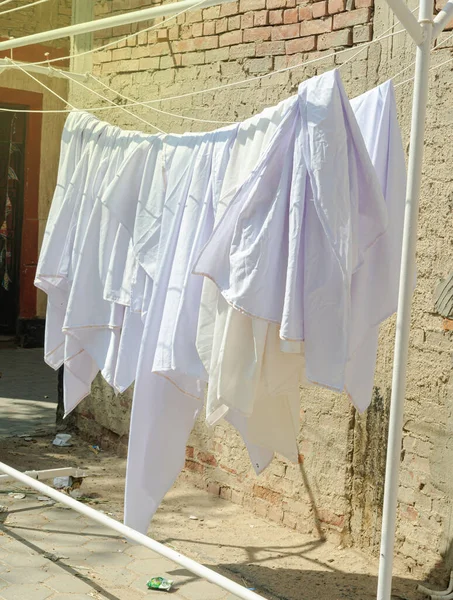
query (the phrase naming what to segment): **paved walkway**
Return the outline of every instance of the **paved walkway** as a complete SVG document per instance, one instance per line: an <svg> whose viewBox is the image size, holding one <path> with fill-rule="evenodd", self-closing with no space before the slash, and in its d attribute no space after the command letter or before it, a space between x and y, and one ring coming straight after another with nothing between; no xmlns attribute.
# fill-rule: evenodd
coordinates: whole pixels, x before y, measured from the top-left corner
<svg viewBox="0 0 453 600"><path fill-rule="evenodd" d="M143 547L131 545L95 523L60 505L39 501L34 493L21 500L15 500L0 493L0 500L10 511L4 524L0 526L0 598L5 600L136 600L152 597L159 592L148 591L146 584L150 577L162 576L175 580L175 590L170 597L174 600L236 600L234 596L213 585L200 580L178 566Z"/></svg>
<svg viewBox="0 0 453 600"><path fill-rule="evenodd" d="M88 519L62 505L40 499L37 493L21 488L18 483L0 483L0 506L7 510L6 516L0 511L0 600L137 600L160 593L147 590L146 582L153 576L162 576L175 580L176 590L172 595L173 600L235 600L234 596L204 581L198 579L176 565L143 547L130 544ZM10 349L0 349L0 439L54 431L57 385L56 374L44 363L41 350ZM38 445L30 444L25 453L32 459ZM3 452L0 459L6 462L15 462L15 458ZM17 499L9 495L11 491L25 494L24 498ZM23 446L19 445L18 450L23 454Z"/></svg>
<svg viewBox="0 0 453 600"><path fill-rule="evenodd" d="M57 397L57 374L43 362L43 349L31 349L9 348L0 350L0 438L24 434L32 434L38 431L47 431L54 428Z"/></svg>

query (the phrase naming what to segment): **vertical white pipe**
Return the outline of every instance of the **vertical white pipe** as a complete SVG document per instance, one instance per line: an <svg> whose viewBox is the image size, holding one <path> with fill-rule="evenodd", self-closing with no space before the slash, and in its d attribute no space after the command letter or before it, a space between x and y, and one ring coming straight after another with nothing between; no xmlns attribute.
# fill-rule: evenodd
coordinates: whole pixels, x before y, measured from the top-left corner
<svg viewBox="0 0 453 600"><path fill-rule="evenodd" d="M380 559L377 596L377 600L390 600L391 596L393 560L396 522L403 421L406 386L406 378L414 276L418 218L424 143L430 57L430 49L432 36L433 0L420 0L419 20L425 33L425 39L416 49L416 59L411 128L411 136L409 156L401 267L395 344L386 467Z"/></svg>

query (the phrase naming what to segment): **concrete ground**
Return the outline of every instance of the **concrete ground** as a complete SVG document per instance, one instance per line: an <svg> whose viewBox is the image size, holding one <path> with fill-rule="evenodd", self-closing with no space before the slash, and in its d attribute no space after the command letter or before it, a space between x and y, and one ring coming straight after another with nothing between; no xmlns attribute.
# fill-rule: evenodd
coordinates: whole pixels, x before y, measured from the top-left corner
<svg viewBox="0 0 453 600"><path fill-rule="evenodd" d="M112 531L102 527L59 504L41 501L33 493L20 501L7 496L0 499L9 511L5 524L0 527L0 598L7 600L121 600L137 600L152 596L153 592L148 591L146 583L153 576L163 576L177 581L177 586L171 597L175 600L234 600L234 596L213 585L198 579L176 565L143 547L130 544L115 535Z"/></svg>
<svg viewBox="0 0 453 600"><path fill-rule="evenodd" d="M176 590L172 594L173 600L234 600L234 596L217 587L199 579L144 547L132 545L105 528L69 509L22 488L19 483L0 483L0 599L5 600L137 600L152 595L145 584L152 576L162 576L177 580ZM39 467L45 451L41 452L43 439L46 447L59 452L51 444L55 420L57 382L55 373L43 363L42 350L7 349L0 349L0 438L3 442L0 458L4 461L23 470ZM71 449L65 448L59 456L63 461ZM57 459L50 466L59 467Z"/></svg>
<svg viewBox="0 0 453 600"><path fill-rule="evenodd" d="M174 600L234 600L234 596L193 576L185 570L145 548L132 545L78 513L45 499L18 483L0 483L0 503L8 511L3 523L0 511L0 600L131 600L160 597L160 593L146 590L146 582L150 577L163 576L175 580ZM152 523L150 535L170 547L218 571L271 600L372 600L376 599L377 563L375 558L274 524L249 513L246 509L188 485L182 476L163 502ZM58 448L52 445L55 409L56 375L41 361L42 351L0 350L0 459L19 470L76 467L89 471L80 489L85 503L121 521L123 508L125 461L106 451L97 453L89 443L74 436L72 448ZM396 563L393 600L416 600L422 597L416 592L417 581L401 564Z"/></svg>
<svg viewBox="0 0 453 600"><path fill-rule="evenodd" d="M55 422L55 405L57 401L57 374L43 362L43 349L0 348L0 438L40 431L45 432L53 430Z"/></svg>

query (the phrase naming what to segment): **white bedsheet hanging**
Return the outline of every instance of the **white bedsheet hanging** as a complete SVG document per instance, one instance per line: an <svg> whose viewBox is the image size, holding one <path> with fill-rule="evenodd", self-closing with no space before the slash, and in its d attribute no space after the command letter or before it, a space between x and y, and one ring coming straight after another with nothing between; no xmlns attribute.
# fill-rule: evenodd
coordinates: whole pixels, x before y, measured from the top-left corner
<svg viewBox="0 0 453 600"><path fill-rule="evenodd" d="M212 423L223 416L236 427L246 443L255 472L260 473L270 462L275 450L296 461L300 411L299 386L307 362L307 373L314 382L339 390L347 389L356 405L363 410L371 397L378 323L394 310L392 293L384 304L375 301L386 285L397 289L397 269L385 268L387 241L397 253L401 243L401 216L404 193L404 163L391 84L385 84L356 100L354 105L374 166L374 170L338 73L334 71L301 84L298 95L241 124L209 133L178 136L148 136L118 162L117 176L105 178L100 202L92 202L89 227L91 244L102 231L103 214L110 212L117 225L107 237L112 242L90 259L90 244L79 239L72 250L96 264L101 258L108 267L97 270L96 295L105 340L100 357L95 357L92 332L84 330L89 313L77 309L72 315L71 334L76 333L84 363L78 365L85 393L99 363L107 380L122 391L136 378L131 425L126 494L126 523L143 532L184 463L186 441L203 404L205 382L209 380L208 419ZM76 256L77 291L70 291L82 302L81 289L90 287L90 272ZM360 290L373 288L376 311L365 309L360 300ZM204 246L196 269L212 279L191 273ZM77 237L65 237L69 248ZM390 152L395 168L387 168ZM387 229L387 215L393 224Z"/></svg>

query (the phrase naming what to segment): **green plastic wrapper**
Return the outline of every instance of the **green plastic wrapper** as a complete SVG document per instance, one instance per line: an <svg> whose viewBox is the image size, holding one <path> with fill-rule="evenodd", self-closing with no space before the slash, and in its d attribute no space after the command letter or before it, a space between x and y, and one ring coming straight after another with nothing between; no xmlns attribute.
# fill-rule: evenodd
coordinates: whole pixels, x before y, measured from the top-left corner
<svg viewBox="0 0 453 600"><path fill-rule="evenodd" d="M171 580L160 577L155 577L150 579L147 583L148 590L149 589L164 591L169 592L174 582Z"/></svg>

